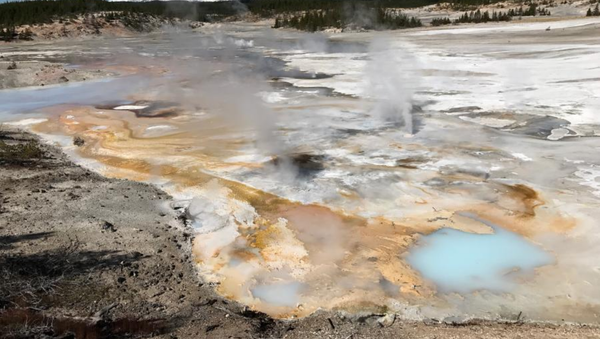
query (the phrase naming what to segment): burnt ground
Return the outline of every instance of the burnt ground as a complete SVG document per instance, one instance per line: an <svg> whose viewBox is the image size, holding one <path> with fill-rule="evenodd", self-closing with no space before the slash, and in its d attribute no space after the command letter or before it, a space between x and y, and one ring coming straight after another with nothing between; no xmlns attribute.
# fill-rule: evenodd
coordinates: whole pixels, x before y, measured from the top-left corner
<svg viewBox="0 0 600 339"><path fill-rule="evenodd" d="M380 315L346 316L325 311L297 321L275 320L215 295L211 286L203 284L197 277L190 254L192 232L184 226L180 211L171 208L169 195L152 186L125 180L108 179L75 165L55 147L40 144L34 135L0 127L0 277L0 338L116 338L129 337L186 338L510 338L600 338L600 330L594 327L516 323L475 322L468 324L442 324L433 322L407 322Z"/></svg>

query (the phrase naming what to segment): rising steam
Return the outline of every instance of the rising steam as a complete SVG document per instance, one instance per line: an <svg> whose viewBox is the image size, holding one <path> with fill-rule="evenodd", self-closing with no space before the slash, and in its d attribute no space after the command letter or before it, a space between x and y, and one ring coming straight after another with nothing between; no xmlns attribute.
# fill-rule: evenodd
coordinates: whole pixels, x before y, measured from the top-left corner
<svg viewBox="0 0 600 339"><path fill-rule="evenodd" d="M414 134L413 111L413 98L419 83L415 58L411 54L408 46L402 45L397 48L390 48L384 40L380 39L373 42L370 49L371 58L365 69L366 82L367 86L366 91L367 95L377 101L372 109L371 114L387 123L402 125L406 133Z"/></svg>

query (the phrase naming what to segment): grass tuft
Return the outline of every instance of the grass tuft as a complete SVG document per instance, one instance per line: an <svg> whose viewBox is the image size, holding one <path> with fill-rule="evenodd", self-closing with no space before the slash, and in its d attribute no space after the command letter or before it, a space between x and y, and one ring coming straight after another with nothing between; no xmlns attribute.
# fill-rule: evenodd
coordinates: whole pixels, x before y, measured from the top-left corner
<svg viewBox="0 0 600 339"><path fill-rule="evenodd" d="M0 158L7 159L37 159L41 158L43 153L42 151L35 142L31 142L20 144L16 144L12 145L0 140Z"/></svg>

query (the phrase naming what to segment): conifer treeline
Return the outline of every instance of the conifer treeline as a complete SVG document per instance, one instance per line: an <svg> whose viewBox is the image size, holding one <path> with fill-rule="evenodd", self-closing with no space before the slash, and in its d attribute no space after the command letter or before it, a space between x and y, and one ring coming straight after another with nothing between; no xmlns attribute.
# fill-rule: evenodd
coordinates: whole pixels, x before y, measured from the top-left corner
<svg viewBox="0 0 600 339"><path fill-rule="evenodd" d="M362 7L358 8L345 7L344 9L339 9L317 10L307 11L302 14L285 14L275 20L274 28L287 27L313 32L329 28L344 28L349 27L367 29L397 29L418 27L422 26L421 21L414 17L410 17L402 13L397 13L388 11L384 8L366 8ZM353 15L360 10L360 17Z"/></svg>
<svg viewBox="0 0 600 339"><path fill-rule="evenodd" d="M599 4L596 4L595 8L592 10L593 9L589 8L586 14L586 16L590 17L593 16L600 16L600 11Z"/></svg>
<svg viewBox="0 0 600 339"><path fill-rule="evenodd" d="M133 26L140 24L141 14L169 19L176 18L203 21L213 20L233 15L239 12L238 3L230 1L204 2L172 1L149 1L137 2L97 0L30 0L0 4L0 39L18 36L19 32L15 31L14 26L49 23L60 18L71 18L83 14L103 12L121 13L118 19ZM424 6L439 3L444 0L240 0L252 13L262 16L277 16L275 27L291 27L303 30L313 31L331 27L342 28L350 25L370 29L396 29L422 26L420 20L388 9ZM448 18L436 18L430 23L435 26L457 23L475 23L493 21L508 21L515 16L550 15L549 11L533 4L527 9L512 9L507 12L482 12L478 10L464 13L459 19L452 21ZM500 0L447 0L454 8L486 5L497 2ZM595 9L589 8L587 16L600 15L597 4ZM356 20L347 12L361 12L362 20ZM27 34L22 39L31 38Z"/></svg>
<svg viewBox="0 0 600 339"><path fill-rule="evenodd" d="M452 24L452 22L449 17L445 17L441 18L435 18L430 22L431 26L439 26Z"/></svg>
<svg viewBox="0 0 600 339"><path fill-rule="evenodd" d="M510 21L512 17L506 12L495 12L494 10L490 16L489 10L482 13L480 10L472 11L469 13L466 12L461 16L453 21L457 24L460 23L480 23L493 22Z"/></svg>
<svg viewBox="0 0 600 339"><path fill-rule="evenodd" d="M56 19L63 17L74 17L78 15L103 11L138 13L160 16L167 18L177 18L202 21L206 21L212 17L223 17L235 14L236 10L233 3L226 1L220 2L156 1L132 2L121 1L115 2L103 0L37 0L35 1L27 1L9 2L0 4L0 27L9 27L30 24L49 23Z"/></svg>
<svg viewBox="0 0 600 339"><path fill-rule="evenodd" d="M425 6L438 3L438 0L248 0L247 5L250 11L264 17L270 17L282 14L298 12L322 10L326 11L333 10L339 10L346 6L361 6L364 8L370 7L391 8L405 8Z"/></svg>
<svg viewBox="0 0 600 339"><path fill-rule="evenodd" d="M538 15L543 16L547 16L551 15L551 12L546 8L542 8L540 7L536 4L530 4L528 9L524 9L521 7L517 9L510 9L508 12L509 16L513 17L518 16L534 16Z"/></svg>
<svg viewBox="0 0 600 339"><path fill-rule="evenodd" d="M446 17L444 18L436 18L431 21L431 26L437 26L464 23L480 23L493 22L510 21L513 17L530 16L534 16L538 15L543 16L548 16L552 13L546 8L540 8L535 4L531 4L528 9L523 9L523 6L517 9L513 9L503 12L492 11L492 14L488 11L483 12L479 10L468 12L466 12L457 19L453 21Z"/></svg>
<svg viewBox="0 0 600 339"><path fill-rule="evenodd" d="M20 32L17 31L15 27L3 28L0 27L0 41L11 41L17 39L25 41L32 40L33 40L33 33L29 28L24 30Z"/></svg>
<svg viewBox="0 0 600 339"><path fill-rule="evenodd" d="M420 7L445 2L451 3L454 6L476 6L492 4L502 0L404 0L242 0L248 7L249 11L264 17L271 17L289 13L322 10L338 10L349 4L354 5L362 6L366 8L409 8Z"/></svg>

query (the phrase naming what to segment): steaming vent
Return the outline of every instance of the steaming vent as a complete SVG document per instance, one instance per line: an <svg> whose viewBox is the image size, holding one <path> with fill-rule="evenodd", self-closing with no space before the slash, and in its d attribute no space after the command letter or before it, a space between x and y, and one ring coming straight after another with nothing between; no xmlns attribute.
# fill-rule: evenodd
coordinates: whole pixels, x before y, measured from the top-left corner
<svg viewBox="0 0 600 339"><path fill-rule="evenodd" d="M326 159L324 155L300 152L299 152L289 154L280 156L276 156L271 160L271 164L278 168L283 168L293 166L298 172L298 176L304 177L312 175L325 169L324 163Z"/></svg>
<svg viewBox="0 0 600 339"><path fill-rule="evenodd" d="M286 67L288 63L278 58L271 57L267 57L260 60L251 59L252 65L257 68L257 71L264 73L273 80L278 80L282 78L291 78L305 80L316 80L332 78L336 74L329 74L322 72L317 72L303 71L299 69Z"/></svg>
<svg viewBox="0 0 600 339"><path fill-rule="evenodd" d="M416 134L422 129L423 125L423 117L422 119L423 108L419 105L412 103L410 104L410 108L407 114L403 114L404 108L396 106L394 103L381 103L377 108L377 109L386 123L386 127L399 128L403 129L410 134Z"/></svg>

